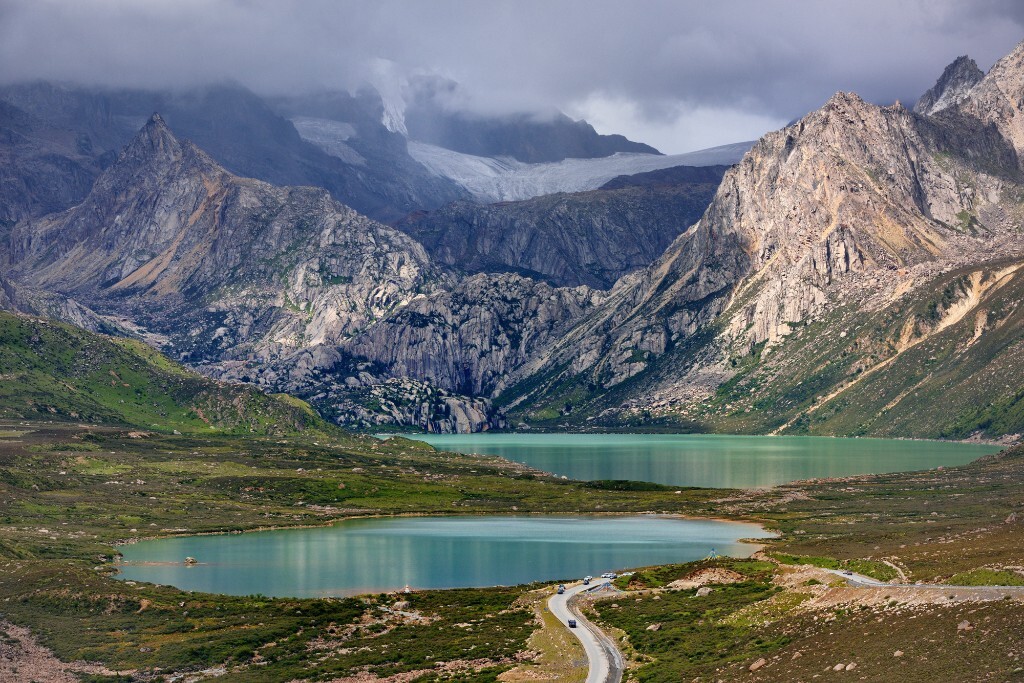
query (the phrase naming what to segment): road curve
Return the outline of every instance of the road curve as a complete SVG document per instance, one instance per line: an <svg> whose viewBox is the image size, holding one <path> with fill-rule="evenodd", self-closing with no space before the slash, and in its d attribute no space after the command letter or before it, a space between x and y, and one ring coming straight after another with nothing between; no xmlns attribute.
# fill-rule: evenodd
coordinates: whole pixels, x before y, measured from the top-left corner
<svg viewBox="0 0 1024 683"><path fill-rule="evenodd" d="M580 584L568 587L562 595L555 594L548 600L548 609L566 626L569 619L576 619L578 627L570 630L583 645L589 665L586 683L620 683L623 671L623 662L621 654L613 641L579 612L575 607L573 599L581 593L608 585L609 581L603 580L587 586Z"/></svg>

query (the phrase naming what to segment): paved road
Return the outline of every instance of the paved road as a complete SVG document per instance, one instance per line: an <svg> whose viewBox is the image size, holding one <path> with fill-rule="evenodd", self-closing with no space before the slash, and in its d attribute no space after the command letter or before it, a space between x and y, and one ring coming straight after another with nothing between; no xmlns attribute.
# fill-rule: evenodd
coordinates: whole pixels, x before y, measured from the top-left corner
<svg viewBox="0 0 1024 683"><path fill-rule="evenodd" d="M893 584L884 582L865 575L854 573L848 573L842 570L826 569L824 570L846 580L850 585L858 587L890 588L935 589L954 589L958 591L968 591L983 594L994 592L1000 592L1006 594L1024 594L1024 586L961 586L949 584L927 584L909 583Z"/></svg>
<svg viewBox="0 0 1024 683"><path fill-rule="evenodd" d="M589 664L589 671L585 683L620 683L623 670L623 662L621 654L613 641L598 628L583 617L575 607L572 599L583 592L596 589L609 584L608 580L599 580L588 586L580 584L567 587L564 594L552 596L548 602L549 611L565 625L569 619L576 619L578 627L570 630L583 645Z"/></svg>

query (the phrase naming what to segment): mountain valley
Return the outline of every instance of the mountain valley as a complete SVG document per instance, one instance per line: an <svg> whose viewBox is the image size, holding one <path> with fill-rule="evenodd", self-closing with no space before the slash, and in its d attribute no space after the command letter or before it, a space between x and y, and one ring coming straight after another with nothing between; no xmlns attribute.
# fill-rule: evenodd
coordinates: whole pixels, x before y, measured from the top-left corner
<svg viewBox="0 0 1024 683"><path fill-rule="evenodd" d="M846 92L781 131L767 134L734 166L676 167L613 178L597 189L491 204L462 200L409 213L390 227L360 216L320 189L280 187L234 175L154 115L118 157L81 155L85 169L104 167L82 203L54 213L27 206L8 223L7 307L143 338L206 374L301 396L341 424L374 429L387 424L444 431L508 428L645 429L992 438L1023 431L1016 380L1019 240L1024 194L1017 101L1011 86L1024 78L1021 46L982 77L967 57L956 60L913 112L898 104L880 108ZM369 163L362 131L378 124L380 139L393 139L372 93L321 95L264 103L226 87L166 101L172 112L208 111L210 98L233 98L280 128L292 116L300 133L355 165ZM117 137L95 121L123 121L112 102L139 100L139 95L97 96L37 86L7 89L9 103L55 129L77 116L90 121L94 152ZM239 167L259 171L231 152L228 136L215 145ZM33 155L18 141L10 153Z"/></svg>
<svg viewBox="0 0 1024 683"><path fill-rule="evenodd" d="M783 10L760 3L485 3L47 2L0 2L0 670L0 681L48 683L695 683L851 680L1024 681L1024 41L1024 15L1006 3L808 3Z"/></svg>

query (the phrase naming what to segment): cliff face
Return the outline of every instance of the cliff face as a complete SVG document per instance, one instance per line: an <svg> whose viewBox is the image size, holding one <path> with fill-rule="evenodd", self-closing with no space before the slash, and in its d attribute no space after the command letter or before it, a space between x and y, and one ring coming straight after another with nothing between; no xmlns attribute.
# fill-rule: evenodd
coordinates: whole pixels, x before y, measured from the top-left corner
<svg viewBox="0 0 1024 683"><path fill-rule="evenodd" d="M345 349L354 355L377 362L392 376L417 378L455 392L472 395L493 395L507 387L511 378L544 353L565 331L600 299L601 295L586 287L558 288L516 275L481 275L471 276L450 290L417 299L345 344Z"/></svg>
<svg viewBox="0 0 1024 683"><path fill-rule="evenodd" d="M808 326L823 323L838 307L854 307L866 314L890 306L901 297L935 285L936 277L957 267L1019 256L1020 194L1019 91L1024 83L1019 49L999 63L957 106L933 117L921 117L899 106L877 107L843 92L796 124L765 136L725 177L710 206L697 225L679 237L653 265L621 280L550 352L535 379L513 388L507 396L525 416L541 414L586 384L600 386L582 416L607 411L629 414L651 409L678 416L711 399L739 367L755 366L767 357L785 358L790 337ZM842 330L826 326L817 333L840 338ZM836 387L834 377L820 386L823 393Z"/></svg>
<svg viewBox="0 0 1024 683"><path fill-rule="evenodd" d="M707 207L725 171L725 167L670 169L674 174L660 173L661 180L653 179L630 182L627 176L614 182L614 187L581 193L550 195L523 201L483 205L466 202L453 203L433 212L410 215L395 226L423 243L435 261L464 272L516 272L564 286L584 285L607 290L623 275L652 263L682 231L697 221Z"/></svg>

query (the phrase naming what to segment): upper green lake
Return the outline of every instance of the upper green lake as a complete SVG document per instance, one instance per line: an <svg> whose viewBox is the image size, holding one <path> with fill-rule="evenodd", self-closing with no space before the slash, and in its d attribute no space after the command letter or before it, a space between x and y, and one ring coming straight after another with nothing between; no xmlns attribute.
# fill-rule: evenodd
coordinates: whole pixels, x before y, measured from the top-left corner
<svg viewBox="0 0 1024 683"><path fill-rule="evenodd" d="M328 527L288 529L240 534L164 538L123 546L122 578L173 585L183 589L231 594L306 597L349 595L399 590L408 585L415 589L511 585L539 581L578 578L631 567L690 561L705 557L713 550L723 555L750 556L759 546L738 542L744 538L764 538L771 535L755 524L644 515L616 517L582 516L484 516L380 518L347 520ZM194 557L201 564L185 567L184 558Z"/></svg>
<svg viewBox="0 0 1024 683"><path fill-rule="evenodd" d="M766 487L796 480L925 469L963 464L1002 449L998 446L947 442L850 438L761 436L636 434L486 434L412 435L442 450L498 455L550 473L580 480L618 479L654 482L668 485L725 488L749 488Z"/></svg>

